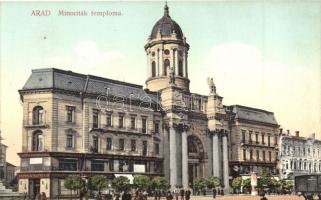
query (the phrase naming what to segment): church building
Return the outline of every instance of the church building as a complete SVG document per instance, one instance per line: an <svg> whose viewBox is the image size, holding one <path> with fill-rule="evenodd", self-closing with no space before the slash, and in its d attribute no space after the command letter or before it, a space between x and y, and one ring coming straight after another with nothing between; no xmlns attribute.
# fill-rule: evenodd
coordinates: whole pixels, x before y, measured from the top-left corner
<svg viewBox="0 0 321 200"><path fill-rule="evenodd" d="M33 196L44 191L47 197L55 198L71 194L64 186L64 177L75 174L85 177L101 174L110 179L122 175L132 179L135 175L166 176L173 190L176 187L191 188L194 178L216 176L222 180L224 189L228 191L231 177L230 168L236 166L241 167L243 159L241 137L244 128L238 128L241 124L248 131L255 127L253 134L263 126L272 127L267 131L270 136L278 134L278 126L272 113L257 109L247 109L223 105L223 97L218 94L212 77L204 81L204 87L209 87L208 94L204 95L191 92L189 88L190 82L188 74L188 57L189 45L181 27L170 17L168 5L165 5L163 15L153 27L145 48L148 63L147 68L146 87L130 83L53 68L37 69L33 70L28 80L19 92L23 107L22 150L19 154L21 161L19 177L19 191ZM263 116L253 126L254 117ZM250 114L252 119L237 120ZM278 150L268 147L273 155ZM263 162L273 162L267 159Z"/></svg>

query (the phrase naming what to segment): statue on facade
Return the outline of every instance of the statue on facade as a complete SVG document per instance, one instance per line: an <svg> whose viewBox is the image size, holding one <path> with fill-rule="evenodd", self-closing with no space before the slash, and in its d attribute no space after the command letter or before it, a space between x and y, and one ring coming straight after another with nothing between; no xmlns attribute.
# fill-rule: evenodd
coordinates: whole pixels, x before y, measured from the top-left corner
<svg viewBox="0 0 321 200"><path fill-rule="evenodd" d="M212 94L216 93L216 87L214 83L213 78L209 78L208 76L207 80L210 91L211 95Z"/></svg>
<svg viewBox="0 0 321 200"><path fill-rule="evenodd" d="M175 68L171 67L170 66L168 75L169 77L169 82L171 85L175 85L175 76L174 69Z"/></svg>

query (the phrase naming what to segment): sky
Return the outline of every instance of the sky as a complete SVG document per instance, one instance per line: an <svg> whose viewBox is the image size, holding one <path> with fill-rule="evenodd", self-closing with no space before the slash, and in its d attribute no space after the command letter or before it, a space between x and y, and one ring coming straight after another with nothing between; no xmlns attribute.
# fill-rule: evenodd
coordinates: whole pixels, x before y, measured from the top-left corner
<svg viewBox="0 0 321 200"><path fill-rule="evenodd" d="M213 77L219 94L224 97L223 102L226 106L236 104L263 109L274 112L276 119L284 130L290 129L292 133L297 130L306 137L315 132L321 140L321 47L321 24L321 2L310 0L282 0L278 1L268 0L256 0L230 1L168 1L170 15L180 26L190 45L188 61L191 92L208 95L207 77ZM17 152L21 152L22 124L22 105L18 93L30 75L32 69L53 67L144 85L147 75L147 62L144 47L154 24L162 17L164 2L160 1L149 2L145 1L134 2L121 1L115 2L0 2L0 71L1 128L4 143L8 146L7 161L19 166ZM59 10L70 11L86 11L89 16L58 16ZM90 16L91 11L105 11L122 13L120 16ZM50 10L51 16L31 16L33 10Z"/></svg>

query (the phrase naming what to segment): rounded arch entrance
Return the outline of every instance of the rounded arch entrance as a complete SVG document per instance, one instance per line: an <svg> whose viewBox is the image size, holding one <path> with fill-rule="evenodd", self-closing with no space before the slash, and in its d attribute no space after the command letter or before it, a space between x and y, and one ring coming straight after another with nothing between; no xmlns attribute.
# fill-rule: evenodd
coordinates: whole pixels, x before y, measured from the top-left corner
<svg viewBox="0 0 321 200"><path fill-rule="evenodd" d="M199 177L203 177L204 175L204 156L205 154L204 147L203 143L198 136L194 135L190 135L187 137L188 149L188 170L189 184L192 184L194 179Z"/></svg>

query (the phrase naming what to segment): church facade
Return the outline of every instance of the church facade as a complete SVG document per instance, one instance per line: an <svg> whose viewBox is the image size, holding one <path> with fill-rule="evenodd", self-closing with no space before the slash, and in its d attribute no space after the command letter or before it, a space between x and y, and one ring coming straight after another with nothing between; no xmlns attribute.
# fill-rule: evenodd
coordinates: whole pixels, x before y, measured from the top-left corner
<svg viewBox="0 0 321 200"><path fill-rule="evenodd" d="M164 176L168 179L172 189L176 187L190 188L194 178L215 176L221 178L224 188L228 190L231 177L230 169L243 166L242 150L245 145L240 141L243 129L239 126L247 127L246 131L268 129L268 134L273 137L278 134L278 126L273 114L263 110L248 108L252 111L242 111L243 115L231 111L231 106L223 106L223 98L217 92L213 79L208 78L207 82L209 91L206 96L189 91L188 60L189 45L180 27L169 15L169 8L165 4L163 17L154 26L145 48L148 63L147 67L148 75L145 89L139 85L52 68L32 70L32 74L19 92L23 103L23 126L22 135L23 141L22 150L19 154L21 161L21 171L19 175L19 191L28 193L32 196L42 192L53 198L71 194L64 187L64 178L74 173L86 177L101 174L109 178L122 175L131 178L136 175ZM275 167L274 158L260 163ZM271 155L275 156L278 149L266 146L261 148L270 148ZM243 119L251 115L252 119Z"/></svg>

